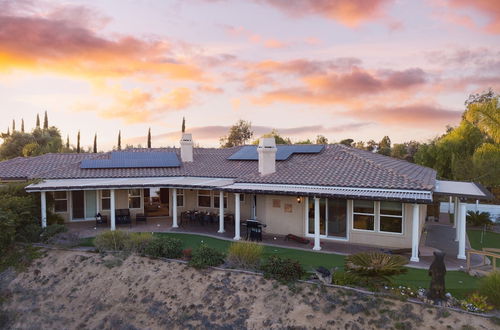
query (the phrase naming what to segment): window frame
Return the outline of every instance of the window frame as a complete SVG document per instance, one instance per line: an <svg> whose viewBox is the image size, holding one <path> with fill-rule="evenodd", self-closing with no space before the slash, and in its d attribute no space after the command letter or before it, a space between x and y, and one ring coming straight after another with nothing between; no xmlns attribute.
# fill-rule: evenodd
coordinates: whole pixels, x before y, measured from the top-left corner
<svg viewBox="0 0 500 330"><path fill-rule="evenodd" d="M358 200L353 200L352 203L351 215L352 217L352 225L351 227L353 231L358 231L374 233L374 232L378 232L377 223L377 203L378 202L369 200L368 201L374 203L373 204L373 213L357 212L354 211L355 206L354 206L356 201L358 201ZM373 216L373 229L365 229L355 228L355 215L360 215ZM367 201L368 200L364 200L359 200L360 201Z"/></svg>
<svg viewBox="0 0 500 330"><path fill-rule="evenodd" d="M127 189L128 195L128 205L129 209L141 209L142 207L142 196L141 189L139 188L135 189ZM131 204L131 200L134 199L138 199L139 201L139 207L132 207ZM140 193L137 195L132 195L131 192L135 190L136 190Z"/></svg>
<svg viewBox="0 0 500 330"><path fill-rule="evenodd" d="M67 191L54 191L53 195L54 203L54 213L68 213L69 208L68 207L68 200L69 200ZM59 201L65 201L65 206L66 206L64 211L56 209L57 202L61 202ZM56 193L60 193L61 192L65 193L65 198L58 198L56 197Z"/></svg>
<svg viewBox="0 0 500 330"><path fill-rule="evenodd" d="M212 208L213 204L213 196L212 191L208 190L197 190L197 207L200 208ZM208 195L209 199L209 204L208 206L204 206L200 205L200 196L207 197ZM208 192L208 194L200 194L200 192Z"/></svg>
<svg viewBox="0 0 500 330"><path fill-rule="evenodd" d="M184 189L176 189L176 199L177 207L184 207ZM182 204L179 203L180 200L182 200Z"/></svg>
<svg viewBox="0 0 500 330"><path fill-rule="evenodd" d="M405 221L405 211L404 203L400 203L401 205L401 215L397 215L385 214L382 213L382 207L381 207L383 202L377 202L379 203L378 222L378 228L379 228L378 232L386 234L399 235L404 235ZM400 218L401 220L401 232L395 232L385 231L381 230L381 219L383 215L383 217L396 218Z"/></svg>
<svg viewBox="0 0 500 330"><path fill-rule="evenodd" d="M104 211L109 211L111 208L111 191L108 189L104 189L106 190L101 190L101 210ZM104 206L104 202L106 199L109 203L109 208L105 208ZM109 196L104 196L104 192L109 192Z"/></svg>
<svg viewBox="0 0 500 330"><path fill-rule="evenodd" d="M223 193L223 197L224 209L226 210L228 207L229 198L229 194L226 192ZM220 196L216 191L213 195L213 208L215 208L219 209L219 205L216 206L216 202L215 201L220 198ZM220 203L220 201L218 202Z"/></svg>

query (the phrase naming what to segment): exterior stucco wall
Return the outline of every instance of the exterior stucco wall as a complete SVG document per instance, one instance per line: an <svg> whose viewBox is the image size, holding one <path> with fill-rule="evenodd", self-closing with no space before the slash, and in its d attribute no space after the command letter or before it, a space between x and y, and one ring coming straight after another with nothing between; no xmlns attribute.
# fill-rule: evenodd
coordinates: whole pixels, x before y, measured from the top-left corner
<svg viewBox="0 0 500 330"><path fill-rule="evenodd" d="M257 219L267 225L267 227L263 229L265 233L284 235L288 234L292 234L300 236L304 236L304 223L305 211L304 202L298 203L296 197L292 196L268 195L259 195L257 199ZM291 205L291 212L285 212L285 205ZM275 207L273 204L273 200L279 201L279 207Z"/></svg>

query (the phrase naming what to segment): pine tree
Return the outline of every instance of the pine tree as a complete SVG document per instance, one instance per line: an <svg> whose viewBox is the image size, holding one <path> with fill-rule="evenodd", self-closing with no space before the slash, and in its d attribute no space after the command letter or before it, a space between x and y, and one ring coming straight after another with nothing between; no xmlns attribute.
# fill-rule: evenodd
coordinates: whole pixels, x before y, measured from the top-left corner
<svg viewBox="0 0 500 330"><path fill-rule="evenodd" d="M10 136L10 128L9 126L6 134L8 136Z"/></svg>
<svg viewBox="0 0 500 330"><path fill-rule="evenodd" d="M121 150L121 131L120 129L118 137L118 141L117 150Z"/></svg>
<svg viewBox="0 0 500 330"><path fill-rule="evenodd" d="M40 121L39 114L37 114L36 119L36 128L40 128Z"/></svg>
<svg viewBox="0 0 500 330"><path fill-rule="evenodd" d="M67 136L66 145L66 149L68 149L68 151L70 147L69 134Z"/></svg>
<svg viewBox="0 0 500 330"><path fill-rule="evenodd" d="M24 133L25 132L24 123L24 119L22 119L21 124L21 132Z"/></svg>
<svg viewBox="0 0 500 330"><path fill-rule="evenodd" d="M48 120L48 116L47 111L45 111L44 120L44 124L43 128L46 129L50 128L49 127Z"/></svg>
<svg viewBox="0 0 500 330"><path fill-rule="evenodd" d="M181 130L183 134L184 132L185 134L185 117L183 117Z"/></svg>
<svg viewBox="0 0 500 330"><path fill-rule="evenodd" d="M147 144L147 148L151 148L151 129L150 127L148 131Z"/></svg>
<svg viewBox="0 0 500 330"><path fill-rule="evenodd" d="M78 131L77 138L77 147L76 152L79 153L80 153L80 131Z"/></svg>
<svg viewBox="0 0 500 330"><path fill-rule="evenodd" d="M12 123L12 131L14 134L15 130L15 120L13 120Z"/></svg>
<svg viewBox="0 0 500 330"><path fill-rule="evenodd" d="M96 153L97 153L97 134L95 134L94 139L93 152Z"/></svg>

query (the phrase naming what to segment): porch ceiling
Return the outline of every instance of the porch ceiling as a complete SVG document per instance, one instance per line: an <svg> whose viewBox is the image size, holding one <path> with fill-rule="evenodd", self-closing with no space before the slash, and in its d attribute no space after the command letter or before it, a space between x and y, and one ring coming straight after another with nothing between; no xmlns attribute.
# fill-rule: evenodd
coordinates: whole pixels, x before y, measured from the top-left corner
<svg viewBox="0 0 500 330"><path fill-rule="evenodd" d="M31 184L25 188L29 192L68 190L83 190L106 189L121 189L154 187L205 188L217 188L235 183L233 179L221 178L191 177L158 177L156 178L107 178L85 179L61 179L45 180L39 183Z"/></svg>
<svg viewBox="0 0 500 330"><path fill-rule="evenodd" d="M414 203L432 203L432 192L428 191L410 190L383 189L369 188L343 187L314 186L296 185L261 184L243 183L234 183L234 184L220 188L225 191L240 192L272 194L302 195L322 197L334 197L360 199L391 200L395 200Z"/></svg>
<svg viewBox="0 0 500 330"><path fill-rule="evenodd" d="M480 184L472 182L448 181L440 180L436 180L436 184L434 192L436 195L445 196L451 196L463 198L486 199L492 199L492 194Z"/></svg>

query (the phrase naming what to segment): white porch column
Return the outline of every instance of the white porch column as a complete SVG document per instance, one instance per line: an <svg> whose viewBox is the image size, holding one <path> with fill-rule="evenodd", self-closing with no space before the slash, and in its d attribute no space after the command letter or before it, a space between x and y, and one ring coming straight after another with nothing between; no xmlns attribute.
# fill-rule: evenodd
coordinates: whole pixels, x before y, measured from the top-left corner
<svg viewBox="0 0 500 330"><path fill-rule="evenodd" d="M46 202L46 193L47 192L43 191L41 193L41 224L42 228L48 227L47 226L47 221Z"/></svg>
<svg viewBox="0 0 500 330"><path fill-rule="evenodd" d="M314 207L315 205L314 212L314 245L313 250L321 250L320 241L320 209L319 204L320 200L318 197L314 197Z"/></svg>
<svg viewBox="0 0 500 330"><path fill-rule="evenodd" d="M172 228L178 228L177 209L177 190L176 188L172 188Z"/></svg>
<svg viewBox="0 0 500 330"><path fill-rule="evenodd" d="M419 204L413 204L412 230L412 255L410 259L410 261L414 262L418 262L419 260L419 247L420 227Z"/></svg>
<svg viewBox="0 0 500 330"><path fill-rule="evenodd" d="M457 259L461 259L465 260L466 258L465 252L466 234L466 203L460 202L459 206L460 210L459 212L460 216L460 221L457 226L460 230L459 231L459 245Z"/></svg>
<svg viewBox="0 0 500 330"><path fill-rule="evenodd" d="M451 214L452 197L453 196L449 196L449 202L448 209L448 213Z"/></svg>
<svg viewBox="0 0 500 330"><path fill-rule="evenodd" d="M116 228L115 223L115 190L111 188L110 193L110 228L113 232Z"/></svg>
<svg viewBox="0 0 500 330"><path fill-rule="evenodd" d="M453 228L456 228L457 226L457 212L458 214L457 208L458 206L456 202L456 198L453 198L451 195L450 197L450 210L451 208L451 203L453 200L453 211L454 217Z"/></svg>
<svg viewBox="0 0 500 330"><path fill-rule="evenodd" d="M241 239L240 234L240 193L236 193L234 194L235 198L235 233L234 240L239 240Z"/></svg>
<svg viewBox="0 0 500 330"><path fill-rule="evenodd" d="M96 192L96 217L99 212L100 214L100 191L98 190L94 191Z"/></svg>
<svg viewBox="0 0 500 330"><path fill-rule="evenodd" d="M455 209L454 220L454 228L456 229L455 232L455 241L458 242L459 238L460 220L461 216L460 211L460 205L459 198L457 197L455 197L454 202L455 206L454 211Z"/></svg>
<svg viewBox="0 0 500 330"><path fill-rule="evenodd" d="M223 233L225 232L224 227L224 193L225 192L221 191L219 193L219 228L218 233Z"/></svg>

